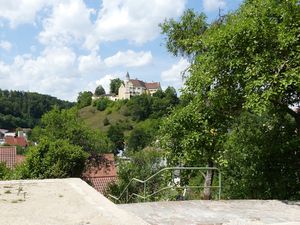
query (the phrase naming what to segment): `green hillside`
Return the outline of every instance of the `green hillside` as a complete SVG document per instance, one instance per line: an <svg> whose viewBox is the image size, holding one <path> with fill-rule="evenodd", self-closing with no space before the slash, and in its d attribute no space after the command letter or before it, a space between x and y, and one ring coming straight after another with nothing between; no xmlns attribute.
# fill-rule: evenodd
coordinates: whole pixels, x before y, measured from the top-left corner
<svg viewBox="0 0 300 225"><path fill-rule="evenodd" d="M0 90L0 128L9 129L13 129L19 127L25 127L32 128L36 125L43 114L51 110L55 105L63 109L72 107L75 104L70 102L61 100L51 96L32 92L31 92Z"/></svg>
<svg viewBox="0 0 300 225"><path fill-rule="evenodd" d="M134 126L136 125L136 122L132 120L131 116L130 115L126 116L124 116L120 110L115 109L115 111L114 112L111 108L104 110L106 111L100 111L94 106L89 106L82 108L79 112L79 116L83 119L88 126L95 129L99 129L106 132L111 125L111 124L115 124L119 122L126 121L131 125ZM105 120L108 120L108 124L105 124Z"/></svg>

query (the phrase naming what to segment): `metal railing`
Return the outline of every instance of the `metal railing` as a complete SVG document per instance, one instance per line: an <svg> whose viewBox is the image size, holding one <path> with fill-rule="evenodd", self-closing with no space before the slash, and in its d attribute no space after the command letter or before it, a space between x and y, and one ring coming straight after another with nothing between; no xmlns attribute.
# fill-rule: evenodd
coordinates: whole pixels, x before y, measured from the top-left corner
<svg viewBox="0 0 300 225"><path fill-rule="evenodd" d="M148 182L165 171L171 170L175 171L188 170L198 170L204 178L205 180L205 175L203 171L207 171L212 170L217 172L218 174L218 185L206 186L203 185L195 186L186 185L182 186L176 186L175 188L178 189L184 189L191 188L189 189L198 188L218 188L218 199L222 198L221 197L221 187L222 189L221 180L221 174L219 169L215 167L166 167L157 172L151 176L144 180L141 180L136 178L132 178L118 197L109 194L108 196L116 201L120 203L123 196L126 194L126 201L125 201L127 204L132 197L136 197L144 200L144 202L151 197L165 190L174 188L174 187L174 185L169 185L160 189L149 194L146 194L147 185L147 181ZM143 195L141 195L137 193L133 193L129 195L128 191L130 186L133 182L137 182L141 184L143 184Z"/></svg>

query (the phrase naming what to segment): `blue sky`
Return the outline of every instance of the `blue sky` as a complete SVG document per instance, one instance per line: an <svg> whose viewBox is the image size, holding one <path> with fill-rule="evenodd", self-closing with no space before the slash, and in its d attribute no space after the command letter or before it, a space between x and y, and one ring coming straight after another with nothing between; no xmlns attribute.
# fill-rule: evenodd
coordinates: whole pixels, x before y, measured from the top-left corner
<svg viewBox="0 0 300 225"><path fill-rule="evenodd" d="M101 0L13 0L0 2L0 89L32 91L51 95L63 99L75 101L79 92L87 90L94 91L95 87L101 84L108 90L110 79L119 77L123 79L127 70L132 77L147 81L157 81L161 82L162 87L173 86L179 89L182 85L180 72L189 66L187 59L174 57L167 52L164 46L164 40L157 25L166 18L178 18L188 7L200 12L204 12L210 22L218 16L219 7L223 13L235 10L240 5L242 0Z"/></svg>

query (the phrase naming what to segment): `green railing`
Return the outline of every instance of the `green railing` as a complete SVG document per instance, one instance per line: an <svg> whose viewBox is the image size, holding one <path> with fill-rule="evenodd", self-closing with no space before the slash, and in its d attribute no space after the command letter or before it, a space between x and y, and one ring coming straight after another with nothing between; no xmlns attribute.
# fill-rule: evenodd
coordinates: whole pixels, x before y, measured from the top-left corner
<svg viewBox="0 0 300 225"><path fill-rule="evenodd" d="M176 188L177 189L184 189L191 188L189 189L211 188L218 188L218 199L222 198L221 197L221 187L222 189L221 180L221 174L219 169L215 167L167 167L162 169L146 179L145 180L141 180L136 178L132 178L118 197L111 195L109 195L110 198L120 203L122 198L126 194L125 202L127 203L134 197L140 198L144 201L145 201L151 197L165 190ZM146 194L147 184L147 182L151 181L154 177L161 175L164 171L178 171L185 170L198 170L204 178L205 180L205 174L203 173L210 170L215 171L218 173L218 185L216 186L214 185L210 186L198 185L192 186L188 185L180 186L169 185L165 187L159 189L150 194ZM133 182L137 182L143 185L143 195L137 194L139 193L133 193L129 195L128 191L130 186Z"/></svg>

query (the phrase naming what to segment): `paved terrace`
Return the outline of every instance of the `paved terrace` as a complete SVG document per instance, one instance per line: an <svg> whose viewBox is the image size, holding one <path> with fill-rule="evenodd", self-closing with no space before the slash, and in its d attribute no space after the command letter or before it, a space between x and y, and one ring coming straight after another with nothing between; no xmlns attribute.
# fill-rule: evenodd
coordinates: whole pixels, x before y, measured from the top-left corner
<svg viewBox="0 0 300 225"><path fill-rule="evenodd" d="M188 201L166 202L139 203L135 204L119 205L124 209L137 215L151 224L156 225L236 225L287 225L300 225L300 203L288 204L274 200L270 201L248 200L236 200L232 201Z"/></svg>
<svg viewBox="0 0 300 225"><path fill-rule="evenodd" d="M149 224L158 225L174 224L175 225L261 225L266 224L271 225L300 225L300 203L288 204L278 201L197 201L145 203L122 205L115 205L83 181L79 179L70 179L35 180L21 181L0 181L0 225L126 225L145 225Z"/></svg>
<svg viewBox="0 0 300 225"><path fill-rule="evenodd" d="M86 183L79 179L61 179L22 181L4 181L0 182L0 225L132 225L145 225L149 224L136 216L121 209L116 205L111 202Z"/></svg>

